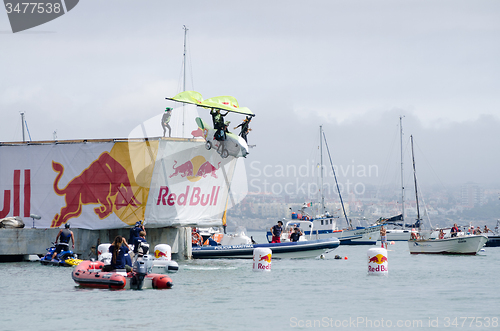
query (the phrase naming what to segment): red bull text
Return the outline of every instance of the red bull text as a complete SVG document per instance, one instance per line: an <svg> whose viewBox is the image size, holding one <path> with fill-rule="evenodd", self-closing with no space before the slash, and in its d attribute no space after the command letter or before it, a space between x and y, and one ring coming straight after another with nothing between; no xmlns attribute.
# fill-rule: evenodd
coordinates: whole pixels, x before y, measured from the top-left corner
<svg viewBox="0 0 500 331"><path fill-rule="evenodd" d="M31 198L31 178L30 169L24 169L24 186L21 186L21 170L15 169L13 175L13 183L12 190L4 190L3 209L0 210L0 219L8 216L10 212L11 204L13 208L12 216L21 216L28 217L30 216ZM22 214L21 211L21 201L24 201L22 208ZM21 195L23 199L21 200Z"/></svg>
<svg viewBox="0 0 500 331"><path fill-rule="evenodd" d="M199 187L193 187L192 192L190 186L188 185L185 192L178 195L174 193L169 193L169 186L161 186L159 192L157 201L157 205L167 205L172 206L176 205L183 206L188 205L192 206L199 205L203 206L212 205L216 205L220 188L220 186L213 186L211 193L202 193L201 188Z"/></svg>

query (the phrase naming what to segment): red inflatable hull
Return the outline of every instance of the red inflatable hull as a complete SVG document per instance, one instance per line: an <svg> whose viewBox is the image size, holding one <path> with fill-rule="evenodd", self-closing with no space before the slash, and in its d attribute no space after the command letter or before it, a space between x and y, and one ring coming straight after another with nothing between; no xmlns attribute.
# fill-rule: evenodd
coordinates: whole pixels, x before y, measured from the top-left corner
<svg viewBox="0 0 500 331"><path fill-rule="evenodd" d="M133 288L133 273L129 273L125 276L124 274L116 272L103 272L102 269L105 263L98 261L96 262L85 260L75 267L72 273L72 278L79 286L84 287L108 289L128 289ZM167 276L163 274L147 274L144 278L144 280L142 288L167 289L172 288L173 284L172 280Z"/></svg>

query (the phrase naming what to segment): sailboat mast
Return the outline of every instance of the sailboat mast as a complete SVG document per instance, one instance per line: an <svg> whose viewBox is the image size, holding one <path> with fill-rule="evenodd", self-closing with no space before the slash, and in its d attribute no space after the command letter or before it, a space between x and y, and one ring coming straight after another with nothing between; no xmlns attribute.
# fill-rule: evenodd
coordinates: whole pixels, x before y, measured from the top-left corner
<svg viewBox="0 0 500 331"><path fill-rule="evenodd" d="M415 161L414 156L413 141L413 137L411 134L410 138L411 138L412 157L413 168L414 176L415 192L416 200L417 216L417 220L419 224L419 229L420 227L420 220L419 203L418 198L417 181L416 176Z"/></svg>
<svg viewBox="0 0 500 331"><path fill-rule="evenodd" d="M343 201L339 187L335 171L331 157L331 156L328 145L326 139L326 137L323 132L323 137L325 141L325 143L329 157L332 170L335 180L337 189L339 196L341 204L346 221L348 228L350 228L351 227L346 213Z"/></svg>
<svg viewBox="0 0 500 331"><path fill-rule="evenodd" d="M401 187L402 193L401 197L402 213L402 220L403 228L405 228L405 212L404 205L405 207L404 194L404 186L403 165L403 137L402 120L403 116L400 116L400 147L401 167Z"/></svg>
<svg viewBox="0 0 500 331"><path fill-rule="evenodd" d="M187 34L188 28L184 25L183 24L184 34L184 43L183 62L183 91L186 91L186 44ZM185 117L185 105L183 102L183 110L182 129L182 137L184 137Z"/></svg>
<svg viewBox="0 0 500 331"><path fill-rule="evenodd" d="M25 129L24 125L25 123L24 116L24 112L21 112L21 116L22 128L22 137L24 143L25 141Z"/></svg>
<svg viewBox="0 0 500 331"><path fill-rule="evenodd" d="M323 171L322 152L322 126L320 126L320 163L321 181L321 185L320 189L321 195L321 208L320 215L323 215L324 213L325 208L324 201L324 194L323 190L324 186L323 181Z"/></svg>

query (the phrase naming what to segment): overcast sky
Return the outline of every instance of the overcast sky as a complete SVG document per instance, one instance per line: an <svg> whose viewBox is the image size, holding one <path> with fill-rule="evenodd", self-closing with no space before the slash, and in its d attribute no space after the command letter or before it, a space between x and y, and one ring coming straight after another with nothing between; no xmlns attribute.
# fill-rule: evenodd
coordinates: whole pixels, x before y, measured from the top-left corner
<svg viewBox="0 0 500 331"><path fill-rule="evenodd" d="M182 90L184 24L188 28L186 88L200 92L206 98L229 94L255 113L248 142L255 146L245 162L249 176L253 177L266 166L302 165L316 157L319 125L323 125L334 163L338 166L378 167L378 175L356 180L380 184L399 175L399 116L403 116L404 144L407 152L409 135L415 138L417 169L421 169L421 180L427 183L459 184L471 181L484 184L499 183L500 101L500 1L352 1L164 1L84 0L62 17L24 32L13 34L5 11L0 11L0 141L22 141L20 112L24 110L32 140L51 140L55 130L59 140L127 137L136 126L162 114L166 106L175 106L173 122L180 123L182 107L166 100ZM227 118L236 126L244 117L231 113ZM209 119L206 110L198 109L200 116ZM194 126L194 117L186 120Z"/></svg>

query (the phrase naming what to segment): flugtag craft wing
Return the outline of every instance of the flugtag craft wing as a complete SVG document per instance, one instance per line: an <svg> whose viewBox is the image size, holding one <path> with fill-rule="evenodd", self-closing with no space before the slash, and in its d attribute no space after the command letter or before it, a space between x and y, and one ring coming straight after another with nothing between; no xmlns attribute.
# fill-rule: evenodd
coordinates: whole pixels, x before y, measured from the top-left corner
<svg viewBox="0 0 500 331"><path fill-rule="evenodd" d="M226 158L230 155L236 157L245 157L249 154L248 151L249 148L245 140L241 137L232 133L226 133L226 141L225 139L222 149L220 145L220 141L215 140L214 137L216 130L209 125L201 118L197 117L196 122L199 128L202 130L204 139L206 140L206 145L207 150L214 149L220 154L222 158Z"/></svg>
<svg viewBox="0 0 500 331"><path fill-rule="evenodd" d="M183 103L193 104L202 107L210 109L216 109L242 114L249 116L256 116L249 108L245 107L240 107L237 101L234 97L230 96L220 96L207 99L203 101L201 94L195 91L184 91L171 98L167 98L165 99Z"/></svg>

